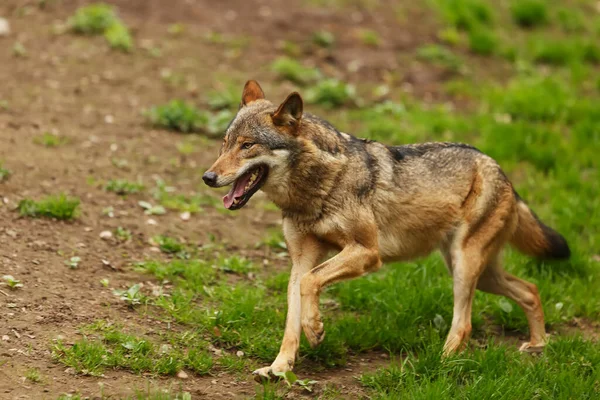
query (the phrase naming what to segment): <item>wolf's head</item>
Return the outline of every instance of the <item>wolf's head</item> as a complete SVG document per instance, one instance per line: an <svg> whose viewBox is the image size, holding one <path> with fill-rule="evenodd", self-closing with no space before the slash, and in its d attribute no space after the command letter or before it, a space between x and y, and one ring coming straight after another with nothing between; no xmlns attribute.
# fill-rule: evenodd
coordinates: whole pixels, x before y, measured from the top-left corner
<svg viewBox="0 0 600 400"><path fill-rule="evenodd" d="M266 99L260 86L255 80L250 80L245 85L239 110L227 129L218 159L203 175L204 182L211 187L233 186L223 200L226 209L236 210L243 207L258 190L274 184L278 177L285 175L288 168L290 155L297 147L296 139L303 111L303 103L299 94L295 92L289 95L278 108Z"/></svg>

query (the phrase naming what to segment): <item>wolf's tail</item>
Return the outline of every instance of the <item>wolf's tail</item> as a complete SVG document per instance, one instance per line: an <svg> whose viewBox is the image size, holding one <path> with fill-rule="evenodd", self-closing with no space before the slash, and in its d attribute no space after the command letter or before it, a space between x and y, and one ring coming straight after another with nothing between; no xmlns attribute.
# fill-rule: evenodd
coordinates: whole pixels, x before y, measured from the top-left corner
<svg viewBox="0 0 600 400"><path fill-rule="evenodd" d="M568 259L570 256L570 250L566 239L559 233L541 222L537 216L517 194L518 222L516 230L511 240L511 244L524 254L544 259Z"/></svg>

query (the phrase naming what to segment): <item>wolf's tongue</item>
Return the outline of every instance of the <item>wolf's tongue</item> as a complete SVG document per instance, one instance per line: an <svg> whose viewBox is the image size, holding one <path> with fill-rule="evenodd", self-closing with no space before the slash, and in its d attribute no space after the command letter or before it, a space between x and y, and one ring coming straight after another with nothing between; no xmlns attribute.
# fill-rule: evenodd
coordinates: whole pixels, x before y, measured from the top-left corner
<svg viewBox="0 0 600 400"><path fill-rule="evenodd" d="M228 194L223 197L224 206L228 209L232 206L235 199L240 197L244 194L244 190L251 177L251 173L247 173L235 181L231 189Z"/></svg>

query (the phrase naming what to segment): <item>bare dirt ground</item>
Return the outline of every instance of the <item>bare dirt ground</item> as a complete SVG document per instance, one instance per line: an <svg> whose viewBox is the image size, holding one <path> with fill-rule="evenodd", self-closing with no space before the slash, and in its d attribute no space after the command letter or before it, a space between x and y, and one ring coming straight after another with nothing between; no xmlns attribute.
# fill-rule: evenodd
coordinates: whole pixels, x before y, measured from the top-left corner
<svg viewBox="0 0 600 400"><path fill-rule="evenodd" d="M279 213L252 206L235 215L224 215L209 207L184 222L175 211L155 218L157 225L148 224L149 218L136 203L149 197L147 193L121 198L89 182L91 178L100 183L113 178L141 179L149 183L156 174L182 192L201 189L201 173L213 160L219 145L218 141L198 141L195 153L184 157L175 146L186 137L147 127L140 110L178 96L203 104L203 94L225 77L242 85L247 78L261 78L269 95L279 98L291 87L273 80L267 66L278 54L277 45L282 38L304 43L316 29L327 29L339 37L335 52L306 51L304 58L331 74L355 82L386 80L409 85L422 99L443 96L435 89L446 77L433 67L403 61L402 57L433 38L435 23L418 9L405 8L404 24L384 9L369 10L358 8L334 10L306 6L302 1L115 0L122 18L133 30L138 47L132 55L109 51L102 38L53 33L55 25L67 19L83 1L48 1L43 9L33 0L4 0L0 6L0 15L11 21L11 35L0 38L0 98L9 104L0 111L0 158L13 172L11 179L0 185L0 194L4 202L0 210L0 273L21 277L24 290L0 292L0 399L55 399L59 394L76 391L86 396L125 396L135 389L153 387L183 389L197 398L239 398L253 395L256 387L250 376L239 379L233 376L195 377L184 380L143 376L115 370L100 378L75 375L51 359L50 345L61 337L68 343L78 338L78 327L102 318L122 321L150 332L161 322L129 310L99 284L101 279L109 277L112 287L124 287L149 278L131 271L130 262L158 256L147 242L150 237L165 233L201 245L211 234L237 252L254 257L261 256L252 248L269 227L278 227ZM36 198L64 191L82 199L82 216L72 222L20 218L13 208L24 197ZM351 359L347 368L329 372L319 379L337 384L348 397L358 397L362 391L353 377L386 361L379 353ZM247 37L251 42L240 54L232 56L221 46L202 39L210 31ZM377 27L384 42L378 50L364 47L349 38L358 23L362 28ZM70 140L57 150L34 144L33 138L47 131L56 131ZM99 233L121 226L134 232L134 240L125 244L100 239ZM189 83L175 88L159 78L164 68L181 71ZM29 368L38 368L46 379L40 384L31 384L23 378ZM162 58L150 57L138 44L152 43L162 48ZM183 35L169 36L167 27L176 22L188 26ZM82 260L78 269L69 270L64 261L76 253ZM27 48L27 57L14 57L12 49L16 40ZM127 167L115 168L114 159L127 159ZM104 208L113 206L115 217L103 215ZM347 69L346 65L357 62L358 68ZM488 72L502 74L501 66Z"/></svg>

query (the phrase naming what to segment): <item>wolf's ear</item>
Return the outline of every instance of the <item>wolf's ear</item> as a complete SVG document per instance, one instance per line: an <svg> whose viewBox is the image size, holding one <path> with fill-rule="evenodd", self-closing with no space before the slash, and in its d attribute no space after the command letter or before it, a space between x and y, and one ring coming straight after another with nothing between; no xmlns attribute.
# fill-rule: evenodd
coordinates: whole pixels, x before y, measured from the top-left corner
<svg viewBox="0 0 600 400"><path fill-rule="evenodd" d="M256 80L248 80L245 85L242 96L241 105L242 107L256 100L263 99L265 98L264 92Z"/></svg>
<svg viewBox="0 0 600 400"><path fill-rule="evenodd" d="M273 123L278 126L285 126L295 128L299 125L303 112L303 101L298 92L294 92L290 94L278 108L272 116Z"/></svg>

